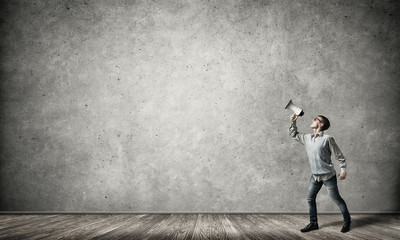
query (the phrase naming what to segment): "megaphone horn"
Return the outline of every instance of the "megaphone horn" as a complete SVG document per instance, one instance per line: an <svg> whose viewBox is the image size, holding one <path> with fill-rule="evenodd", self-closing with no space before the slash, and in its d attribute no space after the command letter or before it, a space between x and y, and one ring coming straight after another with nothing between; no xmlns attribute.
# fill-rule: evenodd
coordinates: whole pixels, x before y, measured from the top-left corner
<svg viewBox="0 0 400 240"><path fill-rule="evenodd" d="M292 101L291 99L285 108L286 109L288 109L292 111L297 115L299 116L303 116L304 114L303 110L295 105Z"/></svg>

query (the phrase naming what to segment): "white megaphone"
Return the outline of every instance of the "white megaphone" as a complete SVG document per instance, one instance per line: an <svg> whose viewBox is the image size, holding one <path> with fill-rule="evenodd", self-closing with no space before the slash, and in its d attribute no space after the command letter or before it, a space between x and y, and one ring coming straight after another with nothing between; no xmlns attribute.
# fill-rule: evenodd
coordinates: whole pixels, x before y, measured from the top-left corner
<svg viewBox="0 0 400 240"><path fill-rule="evenodd" d="M295 113L295 114L299 116L303 116L304 114L303 110L295 105L294 104L292 101L293 100L290 100L286 107L285 108L285 109L289 109Z"/></svg>

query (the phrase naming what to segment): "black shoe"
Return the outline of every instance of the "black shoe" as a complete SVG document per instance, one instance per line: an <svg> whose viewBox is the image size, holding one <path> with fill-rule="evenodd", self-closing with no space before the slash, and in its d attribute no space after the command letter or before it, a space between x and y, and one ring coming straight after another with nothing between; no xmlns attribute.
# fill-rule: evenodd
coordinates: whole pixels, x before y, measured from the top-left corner
<svg viewBox="0 0 400 240"><path fill-rule="evenodd" d="M304 228L299 231L303 232L308 232L310 231L319 229L318 224L316 223L311 223L309 224Z"/></svg>
<svg viewBox="0 0 400 240"><path fill-rule="evenodd" d="M344 222L344 224L341 230L342 234L343 233L350 231L350 229L351 221L346 221L348 222Z"/></svg>

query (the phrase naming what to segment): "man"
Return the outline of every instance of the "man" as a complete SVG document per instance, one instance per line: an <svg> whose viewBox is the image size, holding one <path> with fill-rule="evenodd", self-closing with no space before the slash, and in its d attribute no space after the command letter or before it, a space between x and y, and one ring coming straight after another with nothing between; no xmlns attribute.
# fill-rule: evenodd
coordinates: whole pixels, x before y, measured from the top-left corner
<svg viewBox="0 0 400 240"><path fill-rule="evenodd" d="M289 129L290 134L292 138L305 145L312 172L307 199L309 207L310 223L299 231L306 232L318 229L318 225L316 201L316 197L323 184L325 185L331 198L338 206L343 216L344 222L341 232L347 232L350 230L351 218L345 202L340 195L338 190L336 172L331 159L331 154L339 162L341 170L338 176L340 180L344 180L346 177L346 159L337 145L334 138L324 133L330 126L329 120L325 116L320 115L313 119L310 127L313 129L313 134L302 134L297 131L296 121L298 117L296 114L291 114L291 121L292 123Z"/></svg>

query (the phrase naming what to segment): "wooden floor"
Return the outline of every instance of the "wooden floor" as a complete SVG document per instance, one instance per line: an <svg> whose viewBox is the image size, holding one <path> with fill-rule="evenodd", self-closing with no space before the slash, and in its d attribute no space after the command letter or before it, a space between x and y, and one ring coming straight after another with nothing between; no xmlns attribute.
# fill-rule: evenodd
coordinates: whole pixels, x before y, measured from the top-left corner
<svg viewBox="0 0 400 240"><path fill-rule="evenodd" d="M342 225L341 215L331 214L319 215L319 230L306 233L302 233L298 230L308 224L308 216L296 214L186 214L57 214L51 215L47 214L29 215L0 215L0 239L158 239L285 239L400 239L400 215L352 215L352 230L347 233L340 233Z"/></svg>

